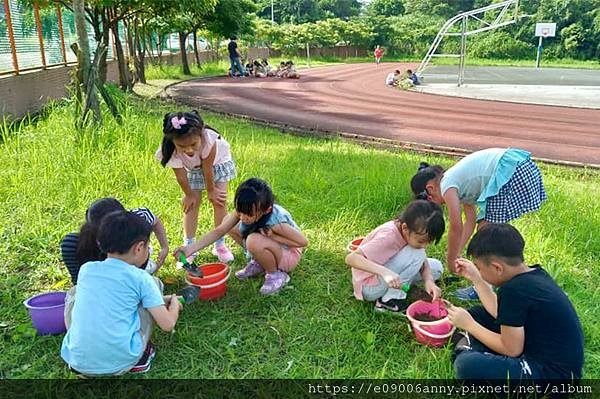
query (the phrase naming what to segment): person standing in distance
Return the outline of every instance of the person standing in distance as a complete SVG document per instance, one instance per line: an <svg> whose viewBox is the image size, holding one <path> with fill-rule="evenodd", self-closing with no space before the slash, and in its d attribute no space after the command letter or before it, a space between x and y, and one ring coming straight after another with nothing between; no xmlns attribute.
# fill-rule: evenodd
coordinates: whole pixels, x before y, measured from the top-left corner
<svg viewBox="0 0 600 399"><path fill-rule="evenodd" d="M236 42L237 38L235 35L232 35L229 42L228 47L229 55L231 66L231 72L235 77L236 69L240 74L240 76L245 76L246 72L240 61L241 57L241 54L239 50Z"/></svg>

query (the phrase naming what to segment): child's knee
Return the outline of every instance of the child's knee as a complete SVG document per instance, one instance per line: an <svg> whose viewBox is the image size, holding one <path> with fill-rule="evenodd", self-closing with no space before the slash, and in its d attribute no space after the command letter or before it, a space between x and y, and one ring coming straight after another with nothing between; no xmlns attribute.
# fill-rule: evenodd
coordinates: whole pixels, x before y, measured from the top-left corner
<svg viewBox="0 0 600 399"><path fill-rule="evenodd" d="M453 367L455 372L456 379L462 379L466 380L475 379L481 376L481 357L484 356L482 353L475 351L470 350L466 350L459 353L454 361Z"/></svg>
<svg viewBox="0 0 600 399"><path fill-rule="evenodd" d="M254 252L262 251L265 247L265 238L262 234L258 233L251 233L246 239L246 246L247 250L251 253L256 253Z"/></svg>
<svg viewBox="0 0 600 399"><path fill-rule="evenodd" d="M430 267L430 269L432 276L435 281L439 280L443 272L443 267L442 263L438 260L433 258L428 258L428 262Z"/></svg>

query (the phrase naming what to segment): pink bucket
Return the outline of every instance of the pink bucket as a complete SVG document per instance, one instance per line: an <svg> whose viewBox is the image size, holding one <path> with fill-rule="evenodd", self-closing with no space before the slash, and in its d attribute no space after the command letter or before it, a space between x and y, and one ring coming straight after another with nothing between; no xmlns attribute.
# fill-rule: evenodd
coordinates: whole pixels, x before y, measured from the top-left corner
<svg viewBox="0 0 600 399"><path fill-rule="evenodd" d="M417 341L423 344L435 347L440 347L445 345L455 330L455 328L450 322L447 316L447 311L444 303L440 300L429 302L418 300L410 305L406 310L406 314L410 322ZM426 313L439 320L432 321L421 321L414 318L415 315Z"/></svg>

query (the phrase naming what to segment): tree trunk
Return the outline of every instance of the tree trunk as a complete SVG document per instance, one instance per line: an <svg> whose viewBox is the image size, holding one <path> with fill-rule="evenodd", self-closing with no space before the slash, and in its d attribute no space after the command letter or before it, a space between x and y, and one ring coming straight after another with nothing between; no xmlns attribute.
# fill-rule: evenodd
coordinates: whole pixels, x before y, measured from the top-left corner
<svg viewBox="0 0 600 399"><path fill-rule="evenodd" d="M118 21L114 17L114 11L111 16L112 17L111 24L111 29L113 33L113 36L118 64L119 74L119 83L122 90L127 91L132 91L132 84L130 80L128 69L127 60L126 60L121 41L119 37L118 26Z"/></svg>
<svg viewBox="0 0 600 399"><path fill-rule="evenodd" d="M101 37L99 42L103 44L107 50L110 44L109 39L110 30L108 24L108 20L105 9L101 13L102 28ZM103 85L107 79L107 57L108 51L102 52L102 57L100 61L98 73L99 80Z"/></svg>
<svg viewBox="0 0 600 399"><path fill-rule="evenodd" d="M188 62L187 57L187 52L185 46L186 39L188 35L188 33L183 32L179 32L179 39L180 45L181 59L183 70L183 74L187 75L191 75L191 73Z"/></svg>
<svg viewBox="0 0 600 399"><path fill-rule="evenodd" d="M135 63L137 78L138 81L145 84L146 84L144 58L145 60L145 50L142 46L141 40L142 34L141 30L142 30L141 26L139 23L135 25L134 37L135 55Z"/></svg>
<svg viewBox="0 0 600 399"><path fill-rule="evenodd" d="M128 58L131 63L130 65L128 62L128 66L132 66L134 70L130 72L132 80L133 86L137 81L137 66L135 48L133 36L134 36L133 29L134 31L135 27L131 20L124 20L124 25L126 29L126 38L127 46Z"/></svg>
<svg viewBox="0 0 600 399"><path fill-rule="evenodd" d="M157 34L157 49L158 61L159 65L162 65L162 42L161 37L162 39L161 33Z"/></svg>
<svg viewBox="0 0 600 399"><path fill-rule="evenodd" d="M89 80L91 62L90 61L90 51L88 34L86 28L85 10L84 5L84 0L73 0L73 9L78 40L78 74L80 81L76 83L82 85L84 96L82 101L90 107L85 106L81 118L81 123L85 121L87 110L91 109L96 121L101 122L101 115L95 89L95 84Z"/></svg>
<svg viewBox="0 0 600 399"><path fill-rule="evenodd" d="M198 50L197 43L197 32L196 34L197 29L194 29L193 36L193 47L196 60L197 67L200 68L201 66L201 64Z"/></svg>

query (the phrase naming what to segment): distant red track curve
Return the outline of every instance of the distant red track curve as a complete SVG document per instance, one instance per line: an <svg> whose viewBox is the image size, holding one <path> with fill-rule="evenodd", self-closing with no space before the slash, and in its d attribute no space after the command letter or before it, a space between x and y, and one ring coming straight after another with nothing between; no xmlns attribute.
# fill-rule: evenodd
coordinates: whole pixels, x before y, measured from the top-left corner
<svg viewBox="0 0 600 399"><path fill-rule="evenodd" d="M372 64L352 64L302 70L302 79L296 80L271 78L265 79L248 78L244 79L217 78L188 81L167 88L169 95L177 100L190 105L305 129L352 133L397 141L463 149L469 151L490 147L516 147L530 150L535 157L558 161L574 162L596 166L600 165L600 111L596 110L469 99L424 94L387 88L384 84L384 78L390 68L384 65L377 68Z"/></svg>

